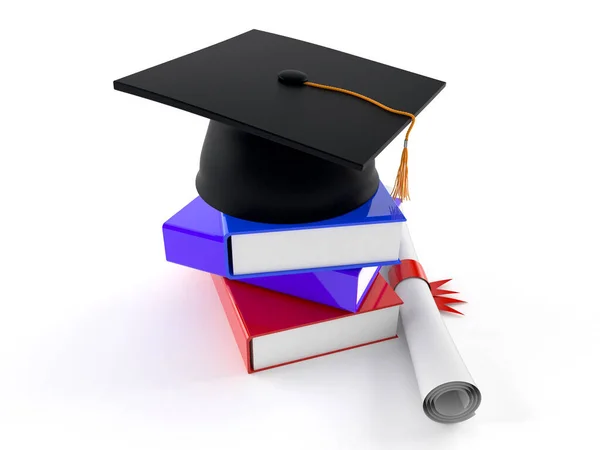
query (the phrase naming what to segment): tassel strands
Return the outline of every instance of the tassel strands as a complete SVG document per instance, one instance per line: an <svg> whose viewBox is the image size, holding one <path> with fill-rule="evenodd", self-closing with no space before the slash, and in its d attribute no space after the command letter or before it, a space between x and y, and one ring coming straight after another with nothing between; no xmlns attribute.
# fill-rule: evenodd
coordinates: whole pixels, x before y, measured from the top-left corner
<svg viewBox="0 0 600 450"><path fill-rule="evenodd" d="M402 201L410 200L409 192L408 187L408 153L407 140L405 140L399 168L391 194L393 198L398 198Z"/></svg>

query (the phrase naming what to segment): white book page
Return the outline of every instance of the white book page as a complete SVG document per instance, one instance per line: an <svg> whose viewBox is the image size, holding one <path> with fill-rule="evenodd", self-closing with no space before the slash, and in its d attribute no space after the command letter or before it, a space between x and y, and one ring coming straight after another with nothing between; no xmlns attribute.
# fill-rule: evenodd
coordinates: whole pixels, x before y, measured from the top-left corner
<svg viewBox="0 0 600 450"><path fill-rule="evenodd" d="M257 370L281 364L373 342L396 336L398 325L398 312L399 306L393 306L370 312L350 315L339 319L335 319L265 335L253 338L252 349L253 369Z"/></svg>
<svg viewBox="0 0 600 450"><path fill-rule="evenodd" d="M402 222L391 222L346 226L304 229L287 231L241 234L231 236L233 274L238 275L331 267L360 264L373 264L384 261L394 261L397 257L399 245L399 228Z"/></svg>

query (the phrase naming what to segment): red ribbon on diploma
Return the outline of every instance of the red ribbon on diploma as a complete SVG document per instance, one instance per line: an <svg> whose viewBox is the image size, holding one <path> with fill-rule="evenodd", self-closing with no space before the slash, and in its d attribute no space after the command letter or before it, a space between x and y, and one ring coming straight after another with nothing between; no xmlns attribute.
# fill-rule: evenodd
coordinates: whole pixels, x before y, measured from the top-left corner
<svg viewBox="0 0 600 450"><path fill-rule="evenodd" d="M392 266L389 272L389 283L394 290L401 281L410 278L418 278L423 280L428 283L435 302L439 310L462 315L462 313L448 306L448 304L459 303L465 303L464 301L445 296L452 294L458 294L458 292L442 289L441 288L452 279L441 280L433 282L429 282L422 266L418 261L411 259L405 259L399 264Z"/></svg>

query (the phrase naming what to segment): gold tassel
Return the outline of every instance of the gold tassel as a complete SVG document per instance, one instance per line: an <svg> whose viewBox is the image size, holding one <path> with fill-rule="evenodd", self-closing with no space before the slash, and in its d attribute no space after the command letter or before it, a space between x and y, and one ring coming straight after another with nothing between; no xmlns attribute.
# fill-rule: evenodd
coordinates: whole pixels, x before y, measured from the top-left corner
<svg viewBox="0 0 600 450"><path fill-rule="evenodd" d="M409 141L405 140L400 164L395 181L393 189L391 194L392 198L398 198L402 201L410 200L408 185L408 142Z"/></svg>

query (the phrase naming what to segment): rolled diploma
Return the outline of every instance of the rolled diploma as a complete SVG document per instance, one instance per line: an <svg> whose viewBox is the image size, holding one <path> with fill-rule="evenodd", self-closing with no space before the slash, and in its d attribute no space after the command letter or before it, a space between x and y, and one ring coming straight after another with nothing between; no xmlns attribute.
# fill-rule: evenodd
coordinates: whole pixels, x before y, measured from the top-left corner
<svg viewBox="0 0 600 450"><path fill-rule="evenodd" d="M473 416L481 401L481 395L463 361L445 325L431 293L428 283L419 278L411 278L401 281L394 290L404 302L400 309L400 316L423 403L423 410L430 419L443 423L454 423L466 420ZM402 226L400 260L409 259L418 260L406 222ZM388 281L389 266L382 268L381 273Z"/></svg>

